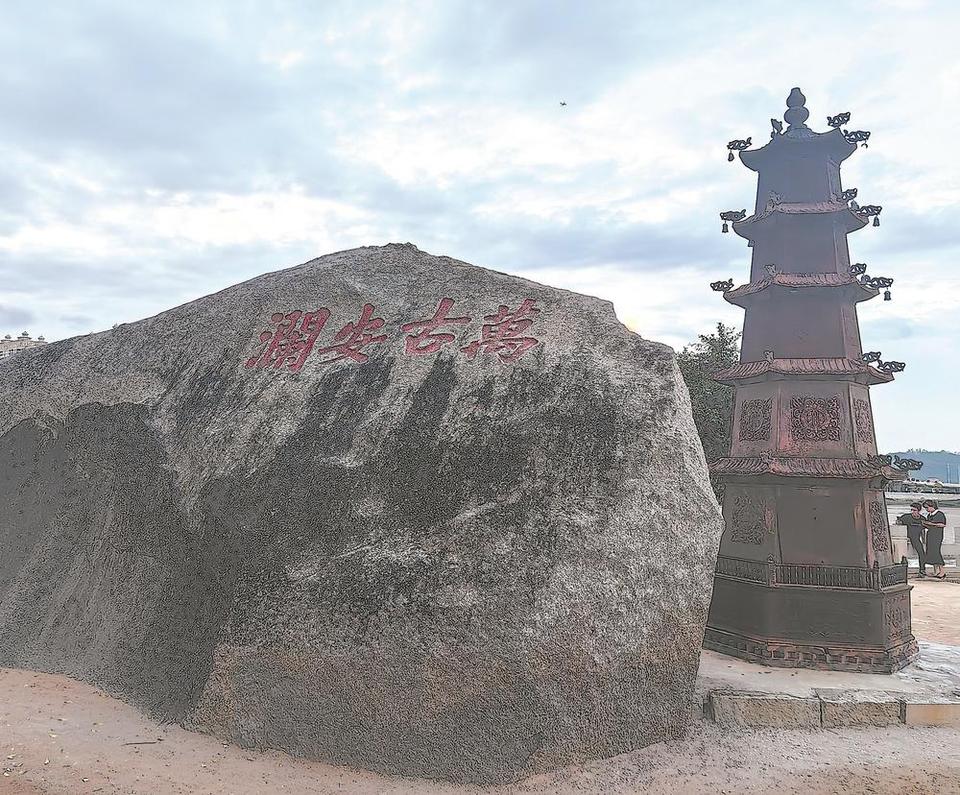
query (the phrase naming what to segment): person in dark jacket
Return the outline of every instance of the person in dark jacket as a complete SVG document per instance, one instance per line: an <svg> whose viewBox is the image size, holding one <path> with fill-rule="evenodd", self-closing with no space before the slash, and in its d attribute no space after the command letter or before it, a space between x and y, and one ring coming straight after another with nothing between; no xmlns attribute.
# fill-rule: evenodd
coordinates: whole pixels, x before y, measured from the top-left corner
<svg viewBox="0 0 960 795"><path fill-rule="evenodd" d="M924 518L921 513L922 503L914 501L911 505L911 513L900 515L897 519L897 523L906 526L908 538L918 556L919 570L918 578L926 578L926 550L924 540L925 531Z"/></svg>
<svg viewBox="0 0 960 795"><path fill-rule="evenodd" d="M946 520L944 513L938 509L937 501L929 499L923 501L923 506L927 513L923 523L927 531L926 536L926 542L927 562L933 566L933 576L941 580L946 578L941 548Z"/></svg>

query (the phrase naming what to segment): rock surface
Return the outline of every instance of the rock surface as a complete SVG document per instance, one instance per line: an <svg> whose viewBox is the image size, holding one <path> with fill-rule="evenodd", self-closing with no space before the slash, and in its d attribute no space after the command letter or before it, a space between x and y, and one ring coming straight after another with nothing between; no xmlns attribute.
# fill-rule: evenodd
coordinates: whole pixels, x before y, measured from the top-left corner
<svg viewBox="0 0 960 795"><path fill-rule="evenodd" d="M624 329L609 303L423 253L409 244L342 252L260 277L137 323L24 352L0 368L0 665L64 673L97 684L152 713L238 742L392 773L484 782L610 755L682 734L689 716L721 522L673 351Z"/></svg>

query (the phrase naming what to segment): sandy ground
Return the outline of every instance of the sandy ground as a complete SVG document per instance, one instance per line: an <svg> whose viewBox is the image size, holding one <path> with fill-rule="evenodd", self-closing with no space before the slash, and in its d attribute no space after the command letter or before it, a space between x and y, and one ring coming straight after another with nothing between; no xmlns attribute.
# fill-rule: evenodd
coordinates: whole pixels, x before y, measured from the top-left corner
<svg viewBox="0 0 960 795"><path fill-rule="evenodd" d="M722 735L712 724L697 721L683 742L664 744L540 776L506 787L485 789L390 778L295 758L276 752L259 752L223 744L215 738L152 722L131 707L90 686L54 675L0 668L0 793L165 795L174 794L358 793L362 795L446 795L450 793L767 793L960 793L960 730L906 728L866 730L749 732ZM919 582L914 593L914 630L920 638L960 645L960 585L937 582Z"/></svg>
<svg viewBox="0 0 960 795"><path fill-rule="evenodd" d="M960 730L918 729L720 734L712 724L698 723L683 742L655 745L639 751L529 779L514 786L488 790L397 779L292 758L276 752L255 752L220 743L215 738L153 723L132 708L84 684L54 675L0 669L0 749L5 776L0 779L0 792L75 795L90 793L184 794L353 793L372 795L469 793L473 792L526 793L763 793L775 790L785 793L899 793L960 792Z"/></svg>
<svg viewBox="0 0 960 795"><path fill-rule="evenodd" d="M912 623L915 636L930 641L953 645L960 645L960 584L929 579L920 580L910 579L914 589L911 594Z"/></svg>

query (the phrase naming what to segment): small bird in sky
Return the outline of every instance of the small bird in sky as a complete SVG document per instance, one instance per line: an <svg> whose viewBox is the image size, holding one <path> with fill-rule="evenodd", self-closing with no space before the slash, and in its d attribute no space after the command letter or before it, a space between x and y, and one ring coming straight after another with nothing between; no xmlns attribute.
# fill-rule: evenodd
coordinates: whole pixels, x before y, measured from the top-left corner
<svg viewBox="0 0 960 795"><path fill-rule="evenodd" d="M560 101L560 105L562 106L566 106L568 104L564 101Z"/></svg>

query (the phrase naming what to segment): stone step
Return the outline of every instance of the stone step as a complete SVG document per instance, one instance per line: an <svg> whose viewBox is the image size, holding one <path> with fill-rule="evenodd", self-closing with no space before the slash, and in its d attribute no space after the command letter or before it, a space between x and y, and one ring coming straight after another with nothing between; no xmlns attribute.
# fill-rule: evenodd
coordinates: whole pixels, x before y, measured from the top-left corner
<svg viewBox="0 0 960 795"><path fill-rule="evenodd" d="M891 693L881 691L817 689L812 697L786 694L718 689L708 692L703 704L704 715L725 730L768 728L794 729L803 728L875 727L902 724L918 726L960 727L960 694L943 695Z"/></svg>

